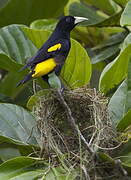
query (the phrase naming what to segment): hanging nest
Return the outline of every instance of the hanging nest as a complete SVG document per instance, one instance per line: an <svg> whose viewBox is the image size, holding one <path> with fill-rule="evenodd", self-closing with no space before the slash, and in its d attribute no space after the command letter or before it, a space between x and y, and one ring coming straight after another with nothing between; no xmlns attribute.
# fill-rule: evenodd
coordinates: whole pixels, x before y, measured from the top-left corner
<svg viewBox="0 0 131 180"><path fill-rule="evenodd" d="M70 167L83 169L84 174L85 178L88 170L89 175L92 180L96 175L97 171L96 170L97 163L93 161L89 153L84 146L79 135L73 131L71 125L68 120L68 115L65 109L62 105L58 99L57 94L50 92L45 96L41 97L39 103L34 110L34 112L38 118L38 128L41 133L41 147L40 156L46 159L50 159L51 163L55 166L57 166L64 163L67 167ZM67 104L71 111L73 117L81 132L88 143L91 149L95 152L103 152L109 155L113 156L114 149L119 146L119 142L116 139L116 133L113 127L108 114L107 109L108 99L94 89L90 89L86 88L81 88L70 91L65 91L62 95ZM102 178L106 174L99 174L99 177ZM111 171L109 174L107 172L106 176L110 176ZM98 165L97 169L102 169Z"/></svg>

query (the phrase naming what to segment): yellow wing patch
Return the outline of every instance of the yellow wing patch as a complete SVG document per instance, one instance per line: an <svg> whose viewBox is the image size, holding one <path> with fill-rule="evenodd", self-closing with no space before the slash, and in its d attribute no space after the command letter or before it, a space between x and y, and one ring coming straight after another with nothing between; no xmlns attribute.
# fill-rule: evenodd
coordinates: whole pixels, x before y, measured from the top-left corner
<svg viewBox="0 0 131 180"><path fill-rule="evenodd" d="M61 44L59 43L49 48L48 51L49 52L55 51L60 49L61 48Z"/></svg>
<svg viewBox="0 0 131 180"><path fill-rule="evenodd" d="M34 74L32 74L32 77L39 77L47 74L53 70L56 66L57 65L54 59L52 58L51 58L47 60L37 64L34 70Z"/></svg>

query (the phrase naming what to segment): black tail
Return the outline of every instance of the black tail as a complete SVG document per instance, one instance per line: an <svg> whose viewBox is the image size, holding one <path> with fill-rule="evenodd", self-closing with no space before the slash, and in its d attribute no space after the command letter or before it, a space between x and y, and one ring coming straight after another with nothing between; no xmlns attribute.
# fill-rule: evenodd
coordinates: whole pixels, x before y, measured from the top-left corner
<svg viewBox="0 0 131 180"><path fill-rule="evenodd" d="M29 64L27 64L21 68L18 72L20 72L24 70L29 67Z"/></svg>
<svg viewBox="0 0 131 180"><path fill-rule="evenodd" d="M17 83L16 87L17 85L17 87L20 86L20 85L25 83L31 79L32 79L32 72L29 73L29 74L24 77L24 79Z"/></svg>

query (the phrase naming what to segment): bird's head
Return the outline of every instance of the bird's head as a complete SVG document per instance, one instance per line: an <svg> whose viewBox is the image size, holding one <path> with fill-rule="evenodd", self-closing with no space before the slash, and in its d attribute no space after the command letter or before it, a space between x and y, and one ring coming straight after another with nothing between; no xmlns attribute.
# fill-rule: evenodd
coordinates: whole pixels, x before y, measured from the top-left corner
<svg viewBox="0 0 131 180"><path fill-rule="evenodd" d="M83 17L69 16L65 16L61 18L58 23L56 27L57 28L62 29L60 30L70 32L75 26L81 22L88 20L87 18Z"/></svg>

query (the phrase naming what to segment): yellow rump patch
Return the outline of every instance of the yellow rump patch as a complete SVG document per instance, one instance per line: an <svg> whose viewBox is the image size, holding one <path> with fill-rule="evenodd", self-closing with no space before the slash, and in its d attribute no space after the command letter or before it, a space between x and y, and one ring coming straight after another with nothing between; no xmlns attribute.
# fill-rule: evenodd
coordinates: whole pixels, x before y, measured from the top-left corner
<svg viewBox="0 0 131 180"><path fill-rule="evenodd" d="M49 48L48 51L49 52L55 51L61 48L61 44L59 43Z"/></svg>
<svg viewBox="0 0 131 180"><path fill-rule="evenodd" d="M32 77L39 77L47 74L53 70L56 66L57 65L54 59L52 58L51 58L47 60L37 64L35 67L34 72L34 74L32 74Z"/></svg>

